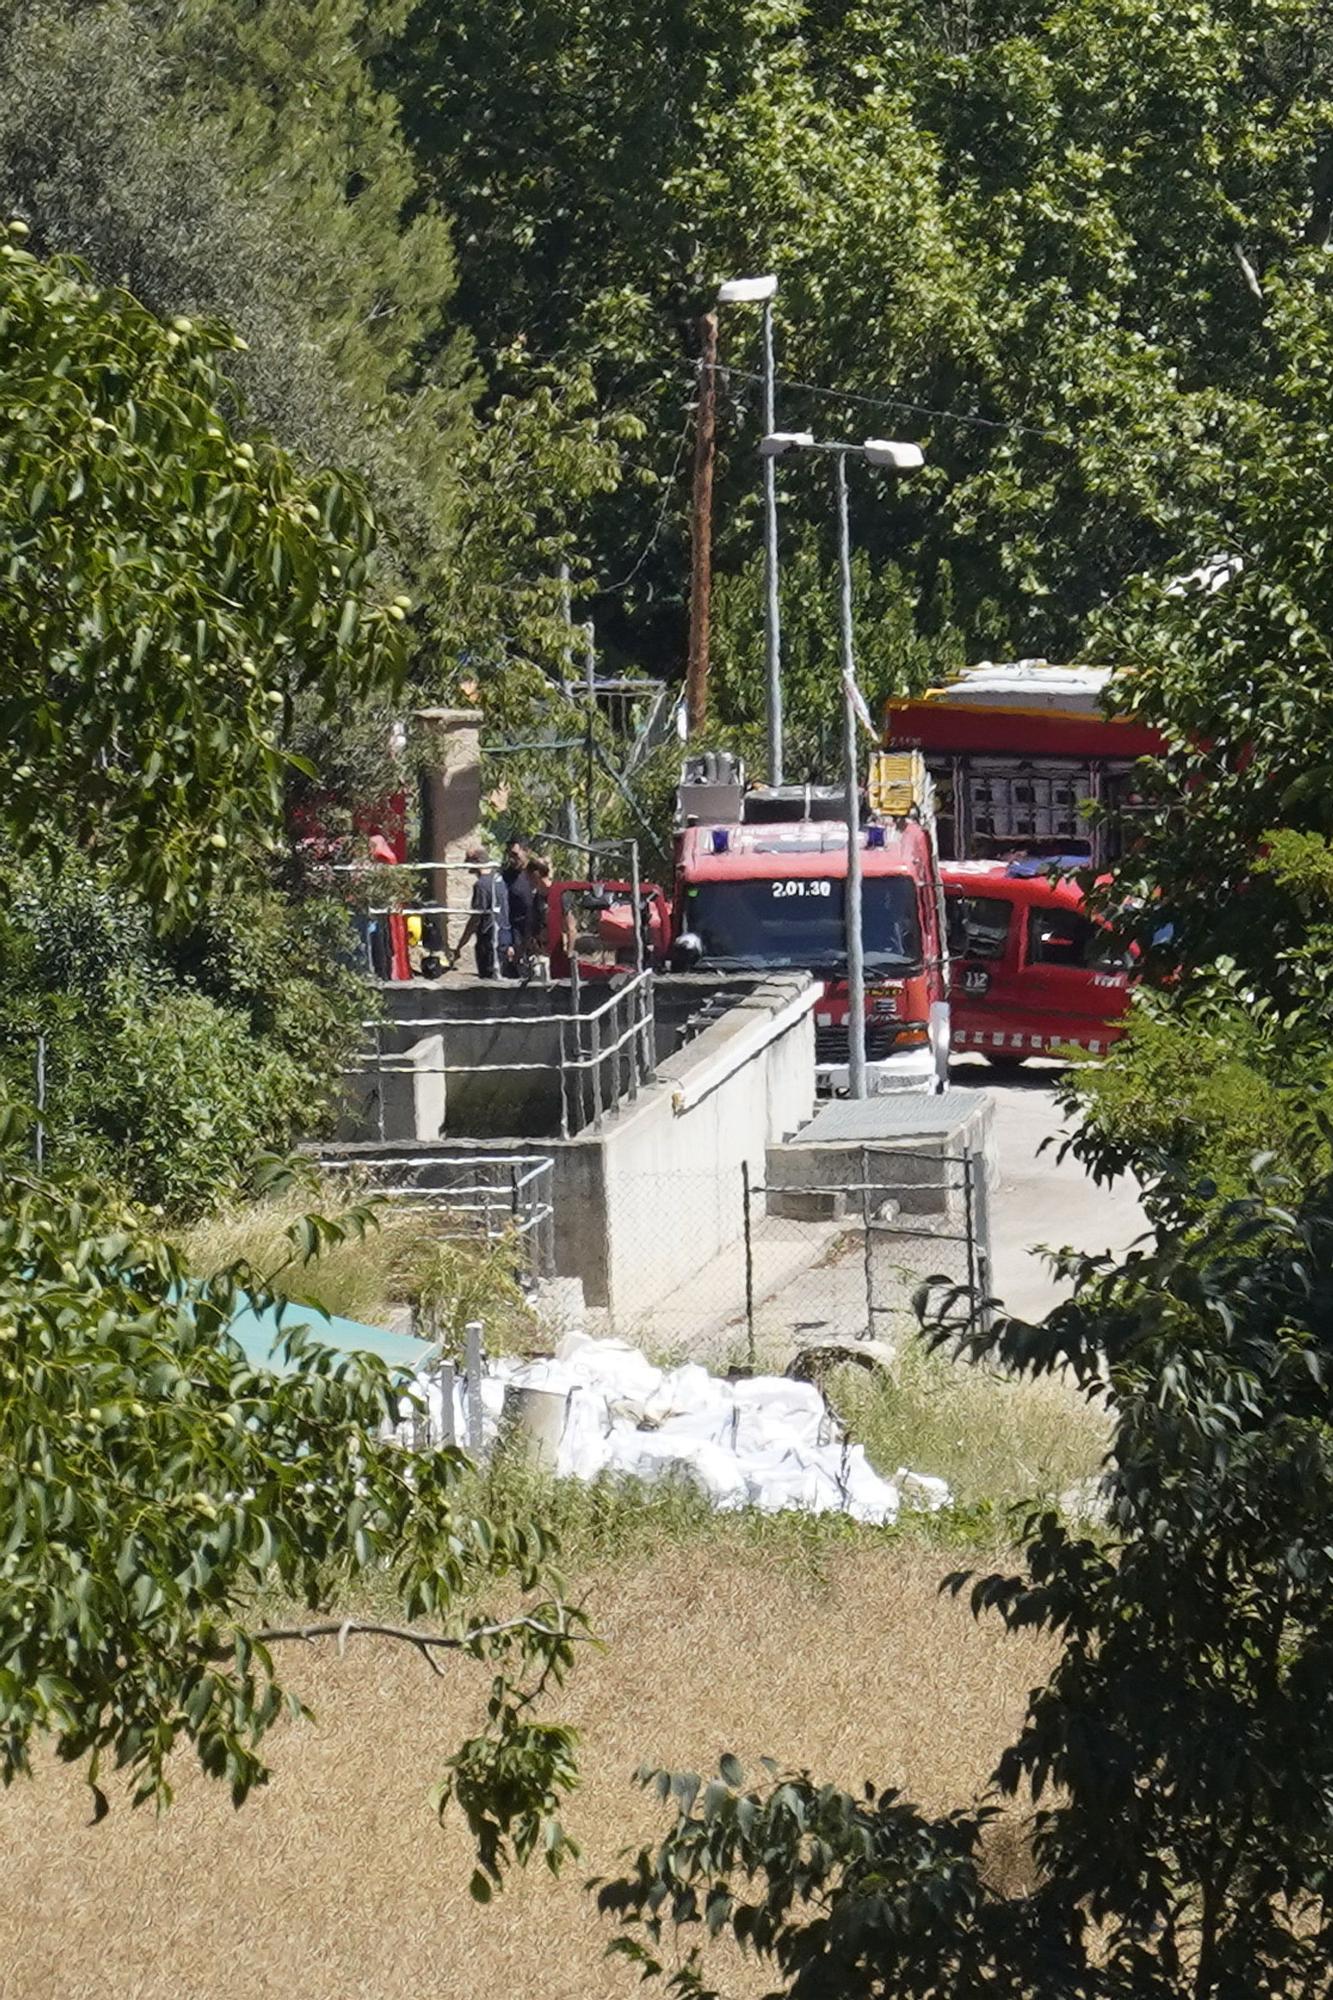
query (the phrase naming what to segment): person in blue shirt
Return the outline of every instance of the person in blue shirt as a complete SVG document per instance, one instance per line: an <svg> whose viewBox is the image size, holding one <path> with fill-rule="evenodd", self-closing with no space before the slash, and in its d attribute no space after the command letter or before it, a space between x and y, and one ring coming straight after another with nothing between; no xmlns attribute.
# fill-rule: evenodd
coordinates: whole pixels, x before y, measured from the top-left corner
<svg viewBox="0 0 1333 2000"><path fill-rule="evenodd" d="M458 954L474 939L477 976L484 979L494 978L512 957L513 946L507 887L483 846L468 849L465 859L477 872L471 899L471 912L458 946Z"/></svg>

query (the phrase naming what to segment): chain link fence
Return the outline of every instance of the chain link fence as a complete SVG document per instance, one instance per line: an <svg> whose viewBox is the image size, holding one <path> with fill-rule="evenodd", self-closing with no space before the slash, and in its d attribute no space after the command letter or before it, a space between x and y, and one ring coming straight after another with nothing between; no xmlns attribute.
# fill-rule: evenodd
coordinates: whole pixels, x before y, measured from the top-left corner
<svg viewBox="0 0 1333 2000"><path fill-rule="evenodd" d="M634 1215L643 1258L645 1304L609 1329L665 1356L729 1365L785 1369L799 1352L853 1342L898 1343L917 1326L914 1297L925 1280L939 1278L971 1296L978 1315L991 1292L987 1168L980 1150L940 1151L874 1146L812 1155L799 1147L774 1153L762 1180L743 1161L727 1172L672 1177L636 1176L607 1190L613 1237L619 1215ZM652 1217L671 1218L674 1242L652 1237Z"/></svg>
<svg viewBox="0 0 1333 2000"><path fill-rule="evenodd" d="M438 1240L494 1242L503 1238L512 1245L516 1274L531 1287L551 1278L555 1269L553 1163L550 1157L500 1153L452 1156L424 1152L380 1153L370 1156L325 1151L318 1156L322 1173L343 1179L357 1196L369 1195L421 1212L425 1220L423 1232Z"/></svg>

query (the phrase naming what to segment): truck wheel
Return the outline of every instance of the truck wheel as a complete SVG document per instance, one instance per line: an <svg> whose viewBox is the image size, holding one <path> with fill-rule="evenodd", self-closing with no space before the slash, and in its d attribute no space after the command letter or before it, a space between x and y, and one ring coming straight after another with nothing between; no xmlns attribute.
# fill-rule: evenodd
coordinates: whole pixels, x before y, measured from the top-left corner
<svg viewBox="0 0 1333 2000"><path fill-rule="evenodd" d="M985 1052L985 1059L990 1065L1002 1070L1016 1069L1024 1065L1028 1058L1025 1054L1006 1051L989 1052Z"/></svg>

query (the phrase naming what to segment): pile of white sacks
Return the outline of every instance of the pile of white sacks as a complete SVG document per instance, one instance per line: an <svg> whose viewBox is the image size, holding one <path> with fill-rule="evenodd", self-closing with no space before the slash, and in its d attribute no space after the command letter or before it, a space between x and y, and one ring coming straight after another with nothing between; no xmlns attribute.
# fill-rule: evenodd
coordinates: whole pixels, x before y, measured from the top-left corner
<svg viewBox="0 0 1333 2000"><path fill-rule="evenodd" d="M873 1470L861 1446L849 1442L817 1387L777 1376L728 1381L692 1363L663 1371L628 1343L571 1332L550 1359L498 1359L486 1364L481 1383L483 1452L493 1446L503 1423L534 1419L547 1464L558 1475L591 1481L608 1474L648 1481L688 1479L721 1510L751 1506L774 1513L789 1509L814 1514L838 1510L866 1523L892 1523L903 1506L934 1510L949 1502L946 1483L901 1468L891 1480ZM455 1377L452 1434L462 1442L468 1438L467 1385ZM447 1434L440 1385L426 1386L433 1436Z"/></svg>

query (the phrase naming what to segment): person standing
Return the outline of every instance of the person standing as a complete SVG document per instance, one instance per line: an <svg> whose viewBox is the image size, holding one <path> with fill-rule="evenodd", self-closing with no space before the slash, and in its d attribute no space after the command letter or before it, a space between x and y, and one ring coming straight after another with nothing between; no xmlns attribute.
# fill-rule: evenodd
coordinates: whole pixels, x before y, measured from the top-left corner
<svg viewBox="0 0 1333 2000"><path fill-rule="evenodd" d="M511 935L511 947L503 966L506 976L520 978L527 976L534 944L533 886L528 870L530 855L526 842L516 838L508 843L502 878L508 898Z"/></svg>
<svg viewBox="0 0 1333 2000"><path fill-rule="evenodd" d="M506 844L504 864L501 873L507 890L512 892L515 883L525 870L530 856L530 851L526 842L518 837L514 837Z"/></svg>
<svg viewBox="0 0 1333 2000"><path fill-rule="evenodd" d="M471 897L471 913L459 942L458 953L474 938L477 976L484 979L494 978L512 957L513 947L508 892L502 875L497 873L485 847L477 846L467 850L466 862L478 870Z"/></svg>
<svg viewBox="0 0 1333 2000"><path fill-rule="evenodd" d="M528 976L537 976L544 984L549 978L549 951L548 930L551 866L547 858L530 856L525 873L531 892L532 906L527 964Z"/></svg>

